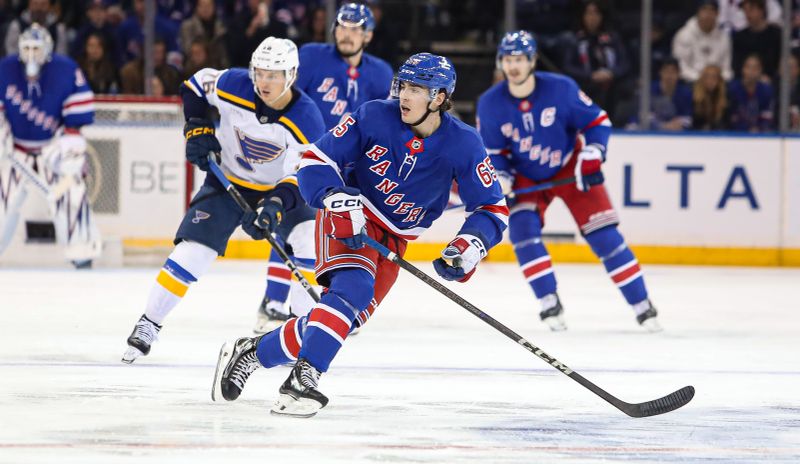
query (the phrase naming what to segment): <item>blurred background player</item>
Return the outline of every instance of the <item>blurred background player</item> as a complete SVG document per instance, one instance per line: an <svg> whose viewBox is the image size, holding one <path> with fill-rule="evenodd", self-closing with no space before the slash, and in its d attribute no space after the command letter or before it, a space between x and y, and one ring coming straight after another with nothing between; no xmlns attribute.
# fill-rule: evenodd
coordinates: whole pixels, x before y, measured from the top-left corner
<svg viewBox="0 0 800 464"><path fill-rule="evenodd" d="M298 65L297 47L291 40L268 37L252 54L249 70L236 68L220 71L206 67L183 83L182 92L185 118L186 158L207 172L209 153L221 153L221 168L257 213L244 214L213 174L206 176L205 183L193 199L175 237L175 247L160 272L150 294L145 312L136 324L128 340L129 347L122 360L130 364L139 356L148 354L165 318L185 294L189 286L204 274L216 257L224 254L230 236L239 225L254 239L261 240L274 231L287 244L296 259L309 265L314 262L313 228L315 211L306 205L299 193L296 176L302 152L324 132L322 117L313 101L301 91L293 87ZM297 283L294 294L295 310L300 314L306 314L315 302ZM209 106L215 106L220 114L220 129L216 132L212 121L205 119Z"/></svg>
<svg viewBox="0 0 800 464"><path fill-rule="evenodd" d="M469 279L488 250L500 241L507 224L508 209L477 131L447 114L456 82L455 69L447 58L422 52L409 58L401 67L392 90L397 99L366 102L306 151L298 176L301 192L309 204L321 210L317 216L317 279L328 288L309 315L290 319L280 328L258 338L242 338L224 345L220 353L212 396L216 400L236 400L250 374L260 366L269 367L297 361L289 377L280 388L280 398L273 408L272 413L308 417L327 404L328 399L316 389L320 373L325 372L359 317L369 307L377 306L394 284L400 268L363 244L362 232L402 256L408 240L416 239L446 208L452 182L457 181L468 215L456 238L448 244L433 266L442 278L463 282Z"/></svg>
<svg viewBox="0 0 800 464"><path fill-rule="evenodd" d="M650 302L639 263L617 229L618 219L603 185L601 166L605 159L611 124L605 112L580 90L571 78L544 72L534 72L536 64L536 42L526 30L506 33L498 47L497 64L507 78L488 89L478 100L478 126L505 194L541 182L575 176L577 182L539 192L517 196L510 205L509 234L522 272L541 303L540 318L554 330L564 330L563 308L559 299L550 257L542 241L542 230L546 208L557 196L563 200L590 246L635 312L638 323L651 331L661 330L657 320L657 312Z"/></svg>
<svg viewBox="0 0 800 464"><path fill-rule="evenodd" d="M356 109L364 102L388 97L393 75L392 67L383 60L365 52L365 48L372 38L375 22L372 12L366 5L348 3L339 7L333 26L335 44L311 43L302 46L299 51L300 61L296 86L308 94L316 103L323 115L326 130L333 128L347 115ZM291 310L286 305L291 275L289 270L274 250L270 256L265 294L258 312L258 319L254 332L263 334L288 319Z"/></svg>
<svg viewBox="0 0 800 464"><path fill-rule="evenodd" d="M94 122L94 95L88 86L84 75L73 60L65 56L53 53L53 41L47 29L35 23L19 36L18 45L19 53L10 55L0 61L0 118L6 120L6 138L12 138L13 142L0 147L0 185L8 186L6 201L0 204L0 254L12 239L20 215L20 211L32 182L41 185L47 199L49 212L52 217L57 242L65 247L65 257L78 269L91 267L92 260L100 256L102 244L88 201L86 180L87 168L86 142L79 129ZM10 157L29 168L22 170L4 157Z"/></svg>

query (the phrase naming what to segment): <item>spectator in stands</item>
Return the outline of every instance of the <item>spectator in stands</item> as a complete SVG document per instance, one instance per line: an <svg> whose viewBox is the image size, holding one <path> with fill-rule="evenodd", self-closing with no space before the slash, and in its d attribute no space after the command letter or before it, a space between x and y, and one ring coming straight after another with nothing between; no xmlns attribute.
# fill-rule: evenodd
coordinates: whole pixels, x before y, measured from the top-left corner
<svg viewBox="0 0 800 464"><path fill-rule="evenodd" d="M183 71L183 76L184 80L188 79L198 71L204 68L224 69L220 62L219 57L214 56L210 51L209 43L204 38L198 38L193 41L186 57L186 61Z"/></svg>
<svg viewBox="0 0 800 464"><path fill-rule="evenodd" d="M731 66L731 42L728 33L719 28L717 23L718 15L718 0L700 0L696 15L688 20L686 24L678 31L673 41L672 54L680 62L681 78L689 82L695 82L700 76L702 71L710 64L716 65L723 70L723 76L726 81L733 77Z"/></svg>
<svg viewBox="0 0 800 464"><path fill-rule="evenodd" d="M118 29L118 42L124 56L124 62L141 57L143 52L144 40L144 36L142 26L144 19L145 0L133 0L133 11L131 15L121 23ZM182 61L177 42L177 31L173 24L169 20L162 16L157 14L155 17L155 33L166 45L168 53L167 61L175 66L180 66Z"/></svg>
<svg viewBox="0 0 800 464"><path fill-rule="evenodd" d="M165 95L177 95L179 86L182 81L178 70L166 62L167 50L165 41L161 39L156 39L154 43L154 51L153 55L154 63L154 73L160 80L163 85ZM144 66L143 59L139 57L127 63L120 71L122 92L126 94L143 94L145 89L144 86Z"/></svg>
<svg viewBox="0 0 800 464"><path fill-rule="evenodd" d="M742 72L745 59L752 54L758 54L761 59L764 74L769 80L776 79L781 50L782 30L777 26L767 22L765 0L743 0L741 6L745 14L748 26L744 29L735 33L733 37L733 67L739 78Z"/></svg>
<svg viewBox="0 0 800 464"><path fill-rule="evenodd" d="M794 52L789 55L789 71L790 105L789 109L790 119L790 128L792 131L796 131L800 130L800 59L797 54Z"/></svg>
<svg viewBox="0 0 800 464"><path fill-rule="evenodd" d="M68 42L66 26L58 20L57 14L53 11L50 0L29 0L27 9L24 10L21 15L10 22L5 36L5 48L6 54L17 53L19 35L33 23L37 23L47 28L53 40L53 52L65 55L68 53Z"/></svg>
<svg viewBox="0 0 800 464"><path fill-rule="evenodd" d="M118 92L119 86L116 65L107 54L107 46L105 41L105 37L97 33L89 35L86 39L84 48L78 60L79 65L83 71L90 87L95 94L114 94Z"/></svg>
<svg viewBox="0 0 800 464"><path fill-rule="evenodd" d="M728 129L729 109L726 84L723 78L721 68L715 64L709 64L702 71L699 77L693 86L693 106L692 129L701 131L718 130L724 130Z"/></svg>
<svg viewBox="0 0 800 464"><path fill-rule="evenodd" d="M726 31L730 33L734 33L747 27L747 22L745 14L741 7L744 0L719 0L719 25ZM782 16L782 11L781 0L766 0L767 19L769 23L780 25Z"/></svg>
<svg viewBox="0 0 800 464"><path fill-rule="evenodd" d="M307 27L301 34L301 39L299 45L313 42L322 43L326 43L326 34L329 26L327 20L325 7L321 6L312 10L308 22Z"/></svg>
<svg viewBox="0 0 800 464"><path fill-rule="evenodd" d="M398 40L396 32L391 22L384 20L384 11L382 6L378 0L372 0L366 2L369 6L373 14L376 25L373 31L373 35L366 49L367 52L385 60L392 66L397 54L397 44Z"/></svg>
<svg viewBox="0 0 800 464"><path fill-rule="evenodd" d="M122 61L122 57L117 46L117 36L116 29L107 20L107 9L103 0L91 0L87 6L85 14L86 16L83 23L77 32L71 48L71 54L75 59L79 59L83 54L87 40L90 35L101 35L105 48L105 55L116 65L120 65Z"/></svg>
<svg viewBox="0 0 800 464"><path fill-rule="evenodd" d="M731 130L755 132L763 132L773 130L774 126L773 110L774 104L772 86L762 80L762 61L758 54L752 54L745 59L741 72L742 78L733 80L730 84L728 95L731 107Z"/></svg>
<svg viewBox="0 0 800 464"><path fill-rule="evenodd" d="M252 53L263 40L270 36L281 38L288 38L288 26L284 23L271 16L270 11L271 0L248 0L247 7L238 12L231 22L228 31L228 53L232 67L247 67Z"/></svg>
<svg viewBox="0 0 800 464"><path fill-rule="evenodd" d="M659 71L659 80L653 83L651 89L651 128L656 130L669 131L684 131L692 126L692 94L690 88L680 80L680 70L679 63L676 59L672 58L664 61Z"/></svg>
<svg viewBox="0 0 800 464"><path fill-rule="evenodd" d="M197 41L201 40L206 43L209 56L213 57L218 69L229 68L229 63L225 39L226 29L222 21L216 17L216 8L214 0L198 0L194 15L182 22L180 30L180 40L184 55L188 60Z"/></svg>
<svg viewBox="0 0 800 464"><path fill-rule="evenodd" d="M615 32L605 28L604 15L597 0L589 0L584 2L581 12L580 28L572 38L570 46L566 47L566 52L563 62L564 72L576 80L581 88L601 107L608 109L612 107L613 97L616 82L627 73L629 68L628 58L620 38Z"/></svg>
<svg viewBox="0 0 800 464"><path fill-rule="evenodd" d="M13 13L12 9L9 5L7 0L0 0L0 39L4 39L6 35L8 27L11 21L15 16ZM0 57L5 56L6 52L5 48L3 45L0 49Z"/></svg>

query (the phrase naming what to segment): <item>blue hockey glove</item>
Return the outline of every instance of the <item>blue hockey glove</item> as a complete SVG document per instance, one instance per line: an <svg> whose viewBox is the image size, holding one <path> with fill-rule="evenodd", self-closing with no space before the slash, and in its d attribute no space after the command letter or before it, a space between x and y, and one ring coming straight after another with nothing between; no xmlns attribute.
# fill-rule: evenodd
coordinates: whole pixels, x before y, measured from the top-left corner
<svg viewBox="0 0 800 464"><path fill-rule="evenodd" d="M251 237L255 240L262 240L266 238L268 234L273 233L281 221L285 213L281 200L277 197L272 197L260 201L256 211L245 213L242 218L242 229Z"/></svg>
<svg viewBox="0 0 800 464"><path fill-rule="evenodd" d="M210 152L217 154L221 152L221 147L219 142L215 135L214 124L210 121L205 119L193 117L188 120L184 127L184 133L186 141L186 157L189 162L197 166L204 171L208 171L208 156Z"/></svg>
<svg viewBox="0 0 800 464"><path fill-rule="evenodd" d="M460 234L452 241L448 245L441 253L442 257L433 261L434 268L439 275L446 280L451 281L466 282L474 273L477 265L487 254L486 249L483 243L478 237L467 234Z"/></svg>
<svg viewBox="0 0 800 464"><path fill-rule="evenodd" d="M352 249L361 249L364 245L361 235L365 229L366 223L360 192L356 189L351 187L340 187L331 190L323 200L325 206L324 215L324 233L340 241Z"/></svg>

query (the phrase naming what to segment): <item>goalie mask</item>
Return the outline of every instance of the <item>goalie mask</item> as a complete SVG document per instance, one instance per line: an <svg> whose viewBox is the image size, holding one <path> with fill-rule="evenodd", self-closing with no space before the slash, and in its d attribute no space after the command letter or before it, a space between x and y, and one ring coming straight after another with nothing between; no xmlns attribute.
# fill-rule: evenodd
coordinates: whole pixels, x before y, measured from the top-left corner
<svg viewBox="0 0 800 464"><path fill-rule="evenodd" d="M256 69L271 71L284 71L285 81L283 91L275 98L270 103L274 102L280 98L289 90L296 79L299 62L298 51L296 45L291 40L272 37L268 37L260 44L252 54L249 66L249 77L253 83L256 94L260 96L261 93L256 82Z"/></svg>
<svg viewBox="0 0 800 464"><path fill-rule="evenodd" d="M53 48L53 42L49 32L41 25L34 23L20 35L18 43L20 61L25 65L26 76L31 79L37 78L43 65L51 60Z"/></svg>

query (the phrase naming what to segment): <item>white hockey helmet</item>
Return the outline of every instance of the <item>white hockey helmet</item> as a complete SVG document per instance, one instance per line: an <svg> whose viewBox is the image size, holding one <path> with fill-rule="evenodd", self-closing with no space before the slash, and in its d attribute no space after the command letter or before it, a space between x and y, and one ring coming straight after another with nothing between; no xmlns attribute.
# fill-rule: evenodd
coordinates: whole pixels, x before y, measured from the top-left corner
<svg viewBox="0 0 800 464"><path fill-rule="evenodd" d="M30 78L35 78L38 76L42 66L52 58L53 44L52 37L46 28L36 23L34 23L20 35L18 42L19 56L21 62L25 64L26 70L26 75Z"/></svg>
<svg viewBox="0 0 800 464"><path fill-rule="evenodd" d="M297 47L292 40L272 37L265 38L252 54L249 66L249 76L254 86L255 92L260 95L260 92L256 84L255 73L256 68L271 71L284 71L286 79L283 92L276 99L281 97L291 86L294 82L296 78L299 65L299 59Z"/></svg>

